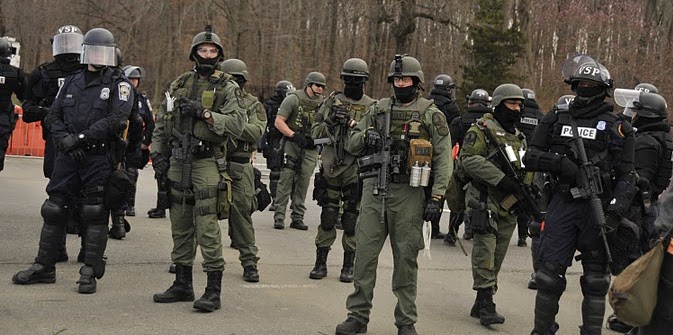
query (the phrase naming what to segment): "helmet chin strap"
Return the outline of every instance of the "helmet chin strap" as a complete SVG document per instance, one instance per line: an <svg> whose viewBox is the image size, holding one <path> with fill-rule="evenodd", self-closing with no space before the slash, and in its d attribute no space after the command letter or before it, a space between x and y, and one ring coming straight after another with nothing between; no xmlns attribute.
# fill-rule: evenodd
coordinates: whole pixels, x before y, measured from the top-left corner
<svg viewBox="0 0 673 335"><path fill-rule="evenodd" d="M318 95L312 88L313 83L309 83L311 84L307 85L307 88L311 91L312 95L312 97L316 97Z"/></svg>

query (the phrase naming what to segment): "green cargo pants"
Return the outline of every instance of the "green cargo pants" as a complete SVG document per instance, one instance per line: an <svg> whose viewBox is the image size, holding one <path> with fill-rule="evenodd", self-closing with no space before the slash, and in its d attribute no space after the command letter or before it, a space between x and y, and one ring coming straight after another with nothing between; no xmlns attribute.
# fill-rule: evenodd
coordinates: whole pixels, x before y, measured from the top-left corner
<svg viewBox="0 0 673 335"><path fill-rule="evenodd" d="M484 233L480 233L474 232L472 257L473 289L492 288L497 291L497 278L508 249L511 238L517 223L517 219L515 215L508 214L501 210L493 217L494 224L488 232ZM466 217L470 218L471 209L467 208Z"/></svg>
<svg viewBox="0 0 673 335"><path fill-rule="evenodd" d="M284 220L287 206L290 199L292 199L291 208L291 217L292 221L303 221L304 214L306 210L305 204L305 200L309 184L317 162L317 150L313 149L308 149L304 150L304 155L300 158L300 151L296 144L292 142L285 142L285 155L296 162L295 164L300 164L300 169L295 170L294 165L289 165L284 162L277 188L277 192L275 202L277 208L274 214L274 221L279 220Z"/></svg>
<svg viewBox="0 0 673 335"><path fill-rule="evenodd" d="M190 200L183 196L183 192L175 188L182 178L183 167L181 163L171 159L168 177L172 185L171 193L172 205L170 211L171 227L174 246L171 256L173 263L188 266L192 266L195 258L196 246L200 246L203 262L203 268L205 272L216 271L223 271L225 263L222 254L222 243L221 232L217 216L217 186L220 180L220 175L214 157L193 160L191 179L193 184L194 204L190 204Z"/></svg>
<svg viewBox="0 0 673 335"><path fill-rule="evenodd" d="M325 177L326 181L329 186L326 191L327 203L323 206L323 210L327 207L348 209L347 201L351 202L350 206L359 209L359 199L357 199L357 195L353 195L351 191L348 187L358 183L357 165L355 163L337 177ZM326 232L320 224L315 240L315 244L317 248L326 247L331 247L334 243L337 237L337 229L332 229ZM356 247L355 235L349 236L344 233L342 236L342 245L345 251L354 251ZM342 199L345 195L349 199Z"/></svg>
<svg viewBox="0 0 673 335"><path fill-rule="evenodd" d="M385 215L385 223L381 225L381 199L377 196L372 195L374 179L364 180L363 194L360 213L356 227L356 241L357 245L354 270L354 281L355 291L347 297L346 305L350 316L364 323L368 323L373 298L379 254L388 235L390 239L394 264L392 283L392 290L398 300L395 310L395 324L399 326L415 324L417 320L417 309L416 305L418 265L417 260L418 253L424 246L422 234L422 217L424 205L424 193L423 188L413 188L406 184L390 184L389 190L391 194L386 198Z"/></svg>
<svg viewBox="0 0 673 335"><path fill-rule="evenodd" d="M255 233L251 216L256 209L257 202L255 197L254 176L254 171L251 163L243 164L230 162L229 174L232 179L232 202L228 221L229 225L231 238L239 252L239 257L242 267L249 266L256 266L259 259L257 256L258 249L255 243Z"/></svg>

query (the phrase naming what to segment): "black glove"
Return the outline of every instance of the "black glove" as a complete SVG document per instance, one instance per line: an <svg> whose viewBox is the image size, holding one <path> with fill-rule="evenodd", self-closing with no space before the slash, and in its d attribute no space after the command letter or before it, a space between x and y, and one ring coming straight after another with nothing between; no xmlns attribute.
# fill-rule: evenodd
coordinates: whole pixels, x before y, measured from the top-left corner
<svg viewBox="0 0 673 335"><path fill-rule="evenodd" d="M522 191L520 186L518 182L517 182L512 178L508 176L505 176L496 186L497 189L503 194L507 196L512 194L516 196L519 195Z"/></svg>
<svg viewBox="0 0 673 335"><path fill-rule="evenodd" d="M85 151L81 148L75 148L67 152L70 157L77 162L82 162L86 159L86 155Z"/></svg>
<svg viewBox="0 0 673 335"><path fill-rule="evenodd" d="M621 221L621 216L615 213L610 211L606 211L605 214L606 223L608 231L613 231L617 229Z"/></svg>
<svg viewBox="0 0 673 335"><path fill-rule="evenodd" d="M340 123L347 124L350 119L350 115L347 109L341 106L333 106L332 109L332 114L330 115L330 119L332 123Z"/></svg>
<svg viewBox="0 0 673 335"><path fill-rule="evenodd" d="M378 131L373 128L368 128L365 132L365 146L368 148L372 149L373 151L377 151L381 150L382 140L382 138Z"/></svg>
<svg viewBox="0 0 673 335"><path fill-rule="evenodd" d="M564 156L560 159L559 164L560 174L562 177L571 178L575 178L578 172L579 172L579 168L578 165L568 158L568 157Z"/></svg>
<svg viewBox="0 0 673 335"><path fill-rule="evenodd" d="M156 174L160 176L165 176L168 171L170 165L169 164L169 160L162 155L162 154L155 152L150 155L152 162L153 169L154 169Z"/></svg>
<svg viewBox="0 0 673 335"><path fill-rule="evenodd" d="M435 221L439 221L442 213L443 201L444 200L440 197L436 195L429 199L425 206L423 216L423 220L431 222Z"/></svg>
<svg viewBox="0 0 673 335"><path fill-rule="evenodd" d="M192 100L182 97L179 101L179 107L182 115L190 116L194 118L202 118L202 114L204 109L200 102Z"/></svg>
<svg viewBox="0 0 673 335"><path fill-rule="evenodd" d="M60 150L61 150L66 153L67 153L73 150L80 145L81 140L79 136L79 134L69 134L62 140L61 141L58 146Z"/></svg>
<svg viewBox="0 0 673 335"><path fill-rule="evenodd" d="M297 132L295 132L293 137L289 139L295 143L301 148L310 149L314 147L313 139L310 137L308 137L301 133Z"/></svg>

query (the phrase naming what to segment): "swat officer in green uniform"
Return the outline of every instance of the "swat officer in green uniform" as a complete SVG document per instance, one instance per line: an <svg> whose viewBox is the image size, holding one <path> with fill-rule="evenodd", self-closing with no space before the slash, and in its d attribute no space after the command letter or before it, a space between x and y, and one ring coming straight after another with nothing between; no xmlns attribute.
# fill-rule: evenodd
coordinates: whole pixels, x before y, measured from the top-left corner
<svg viewBox="0 0 673 335"><path fill-rule="evenodd" d="M233 244L239 252L239 259L244 270L243 275L244 280L248 282L259 282L257 263L259 259L255 242L255 233L251 216L257 207L257 199L255 195L254 172L251 160L252 156L256 150L256 144L262 136L266 125L266 112L261 102L254 96L246 91L244 87L248 80L248 73L246 64L238 59L227 59L222 64L222 71L231 75L242 90L242 101L247 111L247 122L244 126L242 134L235 141L235 146L228 147L227 159L229 163L229 173L232 179L232 189L233 195L229 218L229 233Z"/></svg>
<svg viewBox="0 0 673 335"><path fill-rule="evenodd" d="M167 97L160 108L153 137L151 155L154 169L161 175L167 174L169 180L172 205L170 214L173 243L172 260L176 265L176 279L171 287L163 293L154 294L154 302L165 303L194 300L192 280L192 270L197 244L200 248L203 259L203 268L207 275L207 286L202 297L194 302L193 308L203 311L210 312L220 308L220 298L222 275L225 263L222 254L221 234L218 219L225 219L228 215L232 196L231 179L228 174L226 158L228 142L240 137L244 128L245 114L241 91L230 75L215 70L223 56L223 48L219 37L207 26L205 31L198 33L193 39L188 59L195 62L194 69L179 76L170 86ZM170 151L170 165L167 158Z"/></svg>
<svg viewBox="0 0 673 335"><path fill-rule="evenodd" d="M443 199L453 167L449 129L444 115L432 102L420 96L420 84L425 80L420 63L414 57L397 55L391 64L387 80L392 86L395 96L383 99L371 107L352 131L346 148L354 155L366 155L358 160L360 175L364 178L360 213L356 230L356 252L354 278L355 290L347 299L348 318L336 327L336 334L340 335L362 333L366 332L371 310L379 254L389 234L394 262L392 289L398 301L395 311L395 317L398 334L416 334L417 310L415 302L417 291L418 253L424 246L422 231L423 221L431 221L441 215ZM426 199L422 181L413 177L418 166L427 163L435 177L430 199Z"/></svg>
<svg viewBox="0 0 673 335"><path fill-rule="evenodd" d="M306 208L304 204L311 176L316 166L318 153L309 132L315 120L315 116L318 106L323 102L322 94L326 84L325 76L318 72L310 72L306 77L304 89L293 92L284 99L279 109L274 123L276 127L285 137L285 143L281 145L284 151L283 166L277 188L277 194L275 200L277 207L274 214L274 229L284 229L285 212L291 196L292 199L291 210L291 228L307 231L308 227L304 224L303 219Z"/></svg>
<svg viewBox="0 0 673 335"><path fill-rule="evenodd" d="M368 65L364 60L357 58L350 58L342 65L341 78L345 84L343 92L334 91L321 106L312 130L313 138L331 137L334 142L324 146L321 156L322 162L321 174L325 183L315 183L322 196L317 200L322 209L318 230L315 241L317 250L315 267L308 276L312 279L323 279L327 274L326 260L331 247L335 241L337 236L335 227L339 221L340 209L344 209L340 221L344 231L342 238L344 253L343 265L339 281L346 282L353 282L353 264L355 256L355 229L361 196L357 170L356 157L347 152L345 147L350 129L355 126L367 110L375 101L364 93L364 85L369 77Z"/></svg>
<svg viewBox="0 0 673 335"><path fill-rule="evenodd" d="M466 195L466 219L470 222L474 235L472 259L473 289L477 291L477 297L469 315L480 319L480 323L485 326L504 323L505 318L497 313L493 301L493 295L497 289L497 277L508 248L509 242L517 223L516 214L502 201L511 195L517 196L522 190L515 176L506 175L507 168L502 164L511 164L522 181L524 176L521 164L521 157L526 148L525 138L515 127L515 123L520 120L520 112L524 98L521 88L513 84L502 84L493 91L492 105L494 109L493 114L486 114L471 127L465 136L459 157L459 163L471 179ZM508 155L509 163L496 159L493 153L499 147L504 147Z"/></svg>

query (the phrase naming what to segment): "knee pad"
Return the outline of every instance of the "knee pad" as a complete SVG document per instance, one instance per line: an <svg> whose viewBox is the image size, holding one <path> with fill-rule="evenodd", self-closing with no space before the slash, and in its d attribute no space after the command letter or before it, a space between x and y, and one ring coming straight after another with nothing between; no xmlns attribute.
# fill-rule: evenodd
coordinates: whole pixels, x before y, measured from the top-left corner
<svg viewBox="0 0 673 335"><path fill-rule="evenodd" d="M270 173L269 178L271 181L276 180L276 181L279 180L281 175L281 171L275 171L271 170Z"/></svg>
<svg viewBox="0 0 673 335"><path fill-rule="evenodd" d="M45 224L50 225L56 225L62 222L66 222L68 216L67 211L60 198L50 197L43 204L41 208L41 214L44 219Z"/></svg>
<svg viewBox="0 0 673 335"><path fill-rule="evenodd" d="M565 272L566 268L559 264L549 263L540 264L540 267L536 274L536 282L538 286L538 290L550 292L554 294L560 294L565 291L566 285Z"/></svg>
<svg viewBox="0 0 673 335"><path fill-rule="evenodd" d="M357 222L358 214L357 212L348 211L344 211L341 217L341 223L345 234L350 237L350 236L354 236L355 232L356 222Z"/></svg>
<svg viewBox="0 0 673 335"><path fill-rule="evenodd" d="M358 204L361 198L361 190L360 183L356 182L345 186L342 191L343 193L342 199L344 203L344 212L348 211L351 212L357 212L358 208Z"/></svg>
<svg viewBox="0 0 673 335"><path fill-rule="evenodd" d="M323 207L321 213L321 220L320 225L324 231L329 231L333 230L338 220L339 211L339 207Z"/></svg>
<svg viewBox="0 0 673 335"><path fill-rule="evenodd" d="M594 272L585 272L585 274L580 277L580 283L582 290L583 296L605 296L608 292L610 284L610 276L608 273Z"/></svg>
<svg viewBox="0 0 673 335"><path fill-rule="evenodd" d="M89 226L100 225L107 225L108 221L109 212L103 204L86 204L82 206L82 213L81 217L83 222L86 222Z"/></svg>
<svg viewBox="0 0 673 335"><path fill-rule="evenodd" d="M540 236L542 224L536 220L531 220L530 224L529 225L529 233L531 236L532 237L538 237Z"/></svg>

